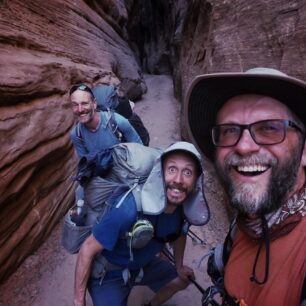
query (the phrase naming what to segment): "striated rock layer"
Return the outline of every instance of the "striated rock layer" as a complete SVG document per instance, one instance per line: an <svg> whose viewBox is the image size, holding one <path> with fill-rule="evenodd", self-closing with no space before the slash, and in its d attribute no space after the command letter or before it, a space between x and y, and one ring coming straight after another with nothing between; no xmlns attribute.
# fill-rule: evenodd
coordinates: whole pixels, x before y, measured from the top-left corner
<svg viewBox="0 0 306 306"><path fill-rule="evenodd" d="M181 36L182 45L180 49L179 67L175 74L175 83L182 86L176 86L179 96L184 96L188 85L196 74L230 71L243 71L255 67L269 67L279 69L290 75L306 80L305 62L306 58L306 6L303 0L286 1L282 0L257 1L241 0L222 1L212 0L210 1L192 1L189 6L187 16L184 22L184 30Z"/></svg>
<svg viewBox="0 0 306 306"><path fill-rule="evenodd" d="M69 136L74 120L65 93L72 84L83 82L91 83L100 79L112 82L124 81L125 87L130 93L131 98L139 96L145 89L136 61L128 45L121 37L120 24L126 20L127 14L124 5L108 0L108 18L104 19L83 1L73 0L57 1L27 0L29 1L5 0L0 2L0 141L0 250L0 281L5 280L19 264L41 244L72 203L75 187L71 177L75 173L76 160Z"/></svg>
<svg viewBox="0 0 306 306"><path fill-rule="evenodd" d="M305 67L306 59L306 10L305 1L301 0L286 1L282 0L253 1L247 0L196 0L192 1L184 0L171 1L155 0L133 0L134 5L129 7L128 11L130 12L127 25L131 45L139 57L139 63L145 72L159 74L167 73L173 75L175 94L179 101L183 101L190 83L196 75L205 73L239 71L243 71L255 67L269 67L279 69L290 75L306 80L306 71ZM183 123L182 134L184 138L188 139Z"/></svg>

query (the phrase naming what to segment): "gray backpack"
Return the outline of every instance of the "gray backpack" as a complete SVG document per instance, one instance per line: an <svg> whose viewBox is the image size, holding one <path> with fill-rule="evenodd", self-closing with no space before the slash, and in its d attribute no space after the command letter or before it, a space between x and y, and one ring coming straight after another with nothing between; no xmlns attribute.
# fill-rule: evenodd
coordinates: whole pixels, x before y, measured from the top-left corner
<svg viewBox="0 0 306 306"><path fill-rule="evenodd" d="M138 211L142 211L141 204L141 188L149 175L154 165L155 159L162 153L162 149L152 148L136 143L122 143L114 146L111 149L112 164L109 171L102 177L98 176L91 178L84 189L85 193L85 203L87 210L87 221L85 226L76 226L70 219L69 212L65 215L61 238L61 244L69 253L73 254L78 252L82 244L90 234L93 226L98 223L108 210L113 203L114 197L111 195L120 188L125 193L117 205L120 205L129 193L132 192L136 202Z"/></svg>

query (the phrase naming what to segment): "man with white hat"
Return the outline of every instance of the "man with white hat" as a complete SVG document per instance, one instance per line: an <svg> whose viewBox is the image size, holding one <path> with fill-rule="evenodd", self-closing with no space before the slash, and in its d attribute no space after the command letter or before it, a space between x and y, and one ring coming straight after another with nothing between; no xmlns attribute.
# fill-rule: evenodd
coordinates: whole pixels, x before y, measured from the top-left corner
<svg viewBox="0 0 306 306"><path fill-rule="evenodd" d="M186 288L194 277L193 270L184 264L184 253L187 233L186 224L203 225L209 220L209 212L203 192L203 173L200 154L191 143L183 142L177 142L167 148L156 160L152 170L141 191L141 209L138 209L133 193L119 195L111 205L110 209L93 229L92 233L83 244L78 254L75 277L74 306L85 306L85 294L87 285L95 306L123 306L127 304L128 295L134 285L147 285L156 293L148 305L155 306L161 305L176 292ZM173 241L175 267L168 261L156 256L164 249L165 243ZM142 234L136 231L142 228L147 231ZM151 235L147 235L151 230Z"/></svg>
<svg viewBox="0 0 306 306"><path fill-rule="evenodd" d="M260 306L299 306L305 301L306 249L306 186L305 177L306 155L305 135L306 117L306 83L274 69L266 68L255 68L242 73L219 73L197 76L190 87L184 107L186 124L193 142L215 165L217 173L229 197L230 204L237 211L236 224L236 231L227 263L224 272L224 284L228 295L237 305Z"/></svg>

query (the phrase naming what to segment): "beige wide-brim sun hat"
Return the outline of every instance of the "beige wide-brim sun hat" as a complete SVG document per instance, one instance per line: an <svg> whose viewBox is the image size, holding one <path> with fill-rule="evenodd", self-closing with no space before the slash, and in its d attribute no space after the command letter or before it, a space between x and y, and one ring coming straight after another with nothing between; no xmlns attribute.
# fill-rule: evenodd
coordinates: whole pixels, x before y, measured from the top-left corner
<svg viewBox="0 0 306 306"><path fill-rule="evenodd" d="M243 94L256 94L268 96L278 100L289 107L301 120L306 126L306 83L298 79L289 76L277 70L269 68L254 68L245 72L227 73L218 73L202 75L197 76L190 85L184 104L184 118L188 133L196 147L200 151L211 160L213 160L214 152L214 147L211 138L211 129L215 122L217 113L227 100L235 96Z"/></svg>

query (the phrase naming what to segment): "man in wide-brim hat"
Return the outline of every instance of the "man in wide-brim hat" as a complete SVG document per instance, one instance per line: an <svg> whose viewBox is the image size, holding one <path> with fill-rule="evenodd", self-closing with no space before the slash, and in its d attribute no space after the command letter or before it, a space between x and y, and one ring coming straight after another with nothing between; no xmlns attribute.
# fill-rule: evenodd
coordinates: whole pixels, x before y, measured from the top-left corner
<svg viewBox="0 0 306 306"><path fill-rule="evenodd" d="M218 174L229 197L231 206L235 208L237 212L234 240L225 269L224 282L226 290L231 299L241 305L263 306L270 305L286 306L288 305L299 306L305 298L306 252L306 190L305 177L306 155L305 135L306 117L306 83L274 69L266 68L255 68L242 73L220 73L201 75L195 78L189 89L184 107L184 114L189 134L193 142L205 156L214 162Z"/></svg>

